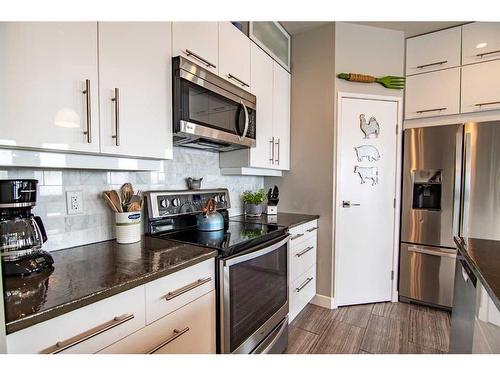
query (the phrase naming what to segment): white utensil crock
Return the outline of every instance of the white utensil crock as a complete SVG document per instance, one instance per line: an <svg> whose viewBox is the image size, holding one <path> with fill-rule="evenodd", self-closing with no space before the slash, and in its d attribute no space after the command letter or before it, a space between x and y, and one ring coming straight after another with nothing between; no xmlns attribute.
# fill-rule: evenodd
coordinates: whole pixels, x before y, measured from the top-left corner
<svg viewBox="0 0 500 375"><path fill-rule="evenodd" d="M116 241L121 244L135 243L141 240L141 211L131 212L115 213L116 229Z"/></svg>

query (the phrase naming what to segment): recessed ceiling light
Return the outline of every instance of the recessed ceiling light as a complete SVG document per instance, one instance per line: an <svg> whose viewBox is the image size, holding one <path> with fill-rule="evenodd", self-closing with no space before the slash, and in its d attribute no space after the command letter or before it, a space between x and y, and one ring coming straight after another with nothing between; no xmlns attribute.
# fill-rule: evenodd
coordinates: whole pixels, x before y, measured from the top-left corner
<svg viewBox="0 0 500 375"><path fill-rule="evenodd" d="M478 49L483 48L487 46L487 43L483 42L476 45L477 50Z"/></svg>

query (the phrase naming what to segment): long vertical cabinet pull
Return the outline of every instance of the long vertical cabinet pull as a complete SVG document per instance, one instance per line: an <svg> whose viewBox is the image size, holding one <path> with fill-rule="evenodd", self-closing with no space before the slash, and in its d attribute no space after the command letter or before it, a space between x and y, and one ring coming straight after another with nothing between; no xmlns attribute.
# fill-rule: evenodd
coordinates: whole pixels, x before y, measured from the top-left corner
<svg viewBox="0 0 500 375"><path fill-rule="evenodd" d="M120 119L119 98L120 100L119 93L119 88L115 88L114 91L114 98L110 99L114 102L115 114L115 135L112 136L115 140L116 147L120 145Z"/></svg>
<svg viewBox="0 0 500 375"><path fill-rule="evenodd" d="M274 137L272 137L269 141L271 148L270 157L269 162L270 160L271 164L274 164Z"/></svg>
<svg viewBox="0 0 500 375"><path fill-rule="evenodd" d="M86 130L82 133L87 136L87 143L92 143L91 124L91 104L90 89L91 91L90 84L90 80L86 78L85 83L85 89L81 92L86 95L85 96L86 100Z"/></svg>
<svg viewBox="0 0 500 375"><path fill-rule="evenodd" d="M280 138L276 138L276 142L275 143L277 148L277 152L275 153L276 159L275 157L275 162L278 166L280 163Z"/></svg>

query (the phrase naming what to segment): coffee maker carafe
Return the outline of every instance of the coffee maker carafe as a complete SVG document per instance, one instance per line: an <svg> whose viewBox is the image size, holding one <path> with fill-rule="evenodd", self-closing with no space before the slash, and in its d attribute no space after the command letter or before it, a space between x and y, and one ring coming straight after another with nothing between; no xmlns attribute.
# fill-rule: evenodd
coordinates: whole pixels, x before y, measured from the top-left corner
<svg viewBox="0 0 500 375"><path fill-rule="evenodd" d="M40 217L33 215L31 211L36 204L37 180L29 179L15 179L11 180L0 180L0 253L3 264L4 276L26 276L52 267L53 261L51 255L41 249L43 244L47 239L46 232Z"/></svg>

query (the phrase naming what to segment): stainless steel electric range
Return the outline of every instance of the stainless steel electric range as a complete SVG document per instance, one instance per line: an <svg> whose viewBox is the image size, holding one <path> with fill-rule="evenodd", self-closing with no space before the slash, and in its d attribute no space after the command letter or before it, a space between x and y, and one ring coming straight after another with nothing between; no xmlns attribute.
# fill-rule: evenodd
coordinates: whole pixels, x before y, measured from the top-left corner
<svg viewBox="0 0 500 375"><path fill-rule="evenodd" d="M288 339L288 260L289 237L287 228L282 226L241 221L232 221L228 215L230 201L227 189L207 190L153 191L145 193L147 210L146 233L151 236L217 249L219 253L216 263L218 311L217 347L219 353L281 353L286 350ZM203 232L196 228L196 215L200 214L203 206L210 197L215 199L218 212L224 216L224 230Z"/></svg>

